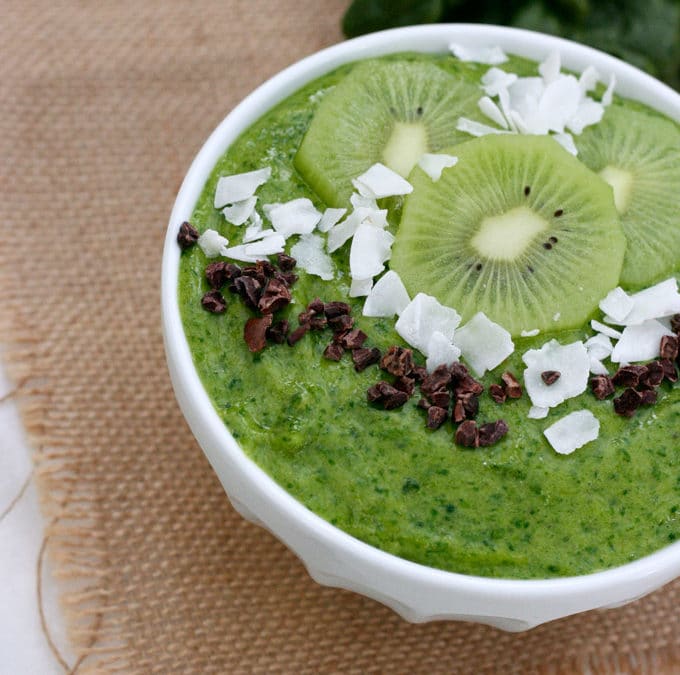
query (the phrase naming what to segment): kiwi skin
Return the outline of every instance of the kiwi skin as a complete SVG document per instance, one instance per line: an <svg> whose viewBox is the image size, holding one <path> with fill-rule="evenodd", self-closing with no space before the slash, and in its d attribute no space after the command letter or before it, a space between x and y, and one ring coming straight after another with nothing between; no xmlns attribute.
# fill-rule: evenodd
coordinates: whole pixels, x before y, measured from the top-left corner
<svg viewBox="0 0 680 675"><path fill-rule="evenodd" d="M328 206L347 207L353 188L352 181L376 162L381 162L405 176L424 152L437 152L450 145L466 140L468 136L456 128L461 115L479 119L477 104L480 94L478 87L445 71L434 63L406 59L383 59L359 62L321 101L294 159L294 166L305 181Z"/></svg>
<svg viewBox="0 0 680 675"><path fill-rule="evenodd" d="M672 121L648 111L612 104L607 110L602 120L596 125L586 128L582 134L575 138L580 160L614 186L615 201L620 212L622 227L628 241L620 282L627 289L634 290L650 285L673 274L680 259L680 127Z"/></svg>
<svg viewBox="0 0 680 675"><path fill-rule="evenodd" d="M465 322L480 310L518 337L523 330L537 329L546 332L582 326L608 291L618 285L626 244L609 185L548 136L489 135L462 143L445 151L458 157L457 165L445 170L438 182L434 182L417 166L408 178L415 190L405 199L402 215L392 252L390 267L398 272L412 297L419 292L429 293L459 312ZM525 227L514 214L519 213L536 222ZM517 222L524 242L517 246ZM498 241L486 236L490 231Z"/></svg>

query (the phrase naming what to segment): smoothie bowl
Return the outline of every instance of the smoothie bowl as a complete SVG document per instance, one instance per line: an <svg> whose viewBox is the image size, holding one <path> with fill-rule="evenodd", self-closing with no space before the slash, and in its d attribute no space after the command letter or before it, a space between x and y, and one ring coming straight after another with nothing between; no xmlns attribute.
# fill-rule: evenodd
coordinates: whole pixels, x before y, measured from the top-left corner
<svg viewBox="0 0 680 675"><path fill-rule="evenodd" d="M557 38L494 26L444 25L399 29L362 37L312 55L265 83L229 114L204 145L187 174L172 212L164 251L162 289L163 329L170 373L181 409L237 511L268 529L298 555L317 582L354 590L387 604L410 621L463 618L517 631L587 609L617 606L654 590L680 573L680 455L680 388L677 382L680 251L680 95L639 71L602 53Z"/></svg>

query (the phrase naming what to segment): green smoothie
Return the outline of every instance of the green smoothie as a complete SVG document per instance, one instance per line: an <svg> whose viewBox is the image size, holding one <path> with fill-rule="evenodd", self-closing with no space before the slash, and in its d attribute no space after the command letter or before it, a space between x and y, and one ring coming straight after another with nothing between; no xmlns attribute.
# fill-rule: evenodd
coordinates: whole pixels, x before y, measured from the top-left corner
<svg viewBox="0 0 680 675"><path fill-rule="evenodd" d="M181 254L179 296L184 327L197 370L217 412L245 452L285 489L315 513L358 539L411 561L466 574L511 578L541 578L585 574L629 562L672 543L680 534L680 385L664 382L658 389L657 405L641 407L631 420L614 414L611 400L597 401L590 391L564 402L541 421L526 418L531 404L527 396L498 405L486 394L480 398L479 420L506 419L510 431L501 441L489 448L467 449L454 445L454 429L450 421L437 431L428 431L416 394L399 410L385 411L367 404L365 390L384 376L375 365L357 374L347 354L338 363L322 358L330 334L312 331L293 347L274 344L253 355L243 340L243 324L254 315L237 296L224 292L229 306L224 314L210 314L201 307L201 296L209 289L203 274L208 261L197 245ZM227 223L212 203L218 177L271 166L272 178L258 190L259 205L307 196L322 211L326 208L293 168L293 158L321 97L352 68L350 64L305 86L256 122L219 160L196 206L191 222L200 232L210 227L238 243L242 230ZM294 302L282 313L297 327L297 316L313 298L350 302L357 326L367 334L369 346L405 345L394 329L394 320L362 317L363 298L349 299L348 249L343 248L332 255L337 271L334 281L324 281L301 270L292 291ZM557 455L542 432L571 410L590 409L601 423L599 438L567 456ZM522 354L554 338L563 344L588 338L594 333L586 323L582 329L515 339L514 355L481 380L486 388L508 369L522 381ZM461 63L452 57L410 55L413 60L429 60L476 83L489 66ZM535 74L535 64L512 56L505 68L521 75ZM397 230L399 205L390 212L390 229ZM616 101L616 105L640 107L637 103ZM297 238L287 241L287 251Z"/></svg>

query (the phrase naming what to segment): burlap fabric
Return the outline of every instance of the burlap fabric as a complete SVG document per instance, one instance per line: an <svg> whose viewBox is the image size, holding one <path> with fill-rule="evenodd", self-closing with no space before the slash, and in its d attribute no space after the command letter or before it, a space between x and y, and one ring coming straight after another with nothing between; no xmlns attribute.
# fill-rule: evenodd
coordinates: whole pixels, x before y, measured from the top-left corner
<svg viewBox="0 0 680 675"><path fill-rule="evenodd" d="M205 137L242 96L282 67L341 38L338 21L348 0L140 2L5 2L0 13L0 214L0 341L19 390L24 420L30 432L49 531L48 546L58 572L74 584L64 603L80 671L145 673L516 672L669 672L680 669L678 582L626 608L574 617L517 636L462 622L411 626L380 605L355 594L316 586L297 559L268 533L242 520L232 509L178 411L166 371L159 325L160 254L167 217L183 175Z"/></svg>

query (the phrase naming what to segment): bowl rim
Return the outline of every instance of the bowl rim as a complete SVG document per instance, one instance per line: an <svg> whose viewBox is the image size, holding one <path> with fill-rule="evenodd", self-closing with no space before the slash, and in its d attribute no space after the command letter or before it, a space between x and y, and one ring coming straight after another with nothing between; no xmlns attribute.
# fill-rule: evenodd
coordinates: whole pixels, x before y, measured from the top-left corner
<svg viewBox="0 0 680 675"><path fill-rule="evenodd" d="M211 134L194 159L184 179L171 212L163 250L161 281L162 325L166 355L176 396L187 421L213 466L220 464L220 452L241 470L245 489L255 491L259 497L284 518L296 521L307 536L318 540L333 549L340 548L358 564L367 564L401 583L414 583L430 590L466 591L473 595L490 595L510 601L535 599L586 603L585 610L610 600L615 601L624 587L637 583L653 590L680 574L680 541L633 561L613 568L578 576L543 579L512 579L468 575L439 569L400 558L357 539L318 516L287 492L246 455L217 414L195 368L182 325L177 291L180 252L176 242L177 229L183 221L189 220L202 189L219 157L240 134L269 109L308 82L342 64L368 57L403 51L442 52L452 40L468 45L499 45L506 51L540 61L552 50L560 50L563 66L579 72L593 64L606 82L611 74L617 75L617 94L640 101L680 122L680 95L665 85L630 65L597 50L560 38L515 28L473 24L436 24L392 29L349 40L317 52L289 66L259 86L229 113Z"/></svg>

